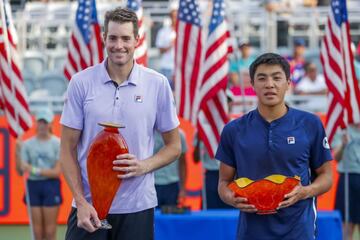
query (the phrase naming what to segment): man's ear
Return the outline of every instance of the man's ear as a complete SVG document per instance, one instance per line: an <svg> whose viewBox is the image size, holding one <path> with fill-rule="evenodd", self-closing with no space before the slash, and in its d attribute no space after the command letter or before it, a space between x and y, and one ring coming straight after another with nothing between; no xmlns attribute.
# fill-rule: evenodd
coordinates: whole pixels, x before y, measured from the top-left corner
<svg viewBox="0 0 360 240"><path fill-rule="evenodd" d="M140 35L139 34L135 37L136 43L136 47L138 47L140 42L139 39L140 39Z"/></svg>
<svg viewBox="0 0 360 240"><path fill-rule="evenodd" d="M106 39L107 34L104 32L102 35L102 40L104 44Z"/></svg>

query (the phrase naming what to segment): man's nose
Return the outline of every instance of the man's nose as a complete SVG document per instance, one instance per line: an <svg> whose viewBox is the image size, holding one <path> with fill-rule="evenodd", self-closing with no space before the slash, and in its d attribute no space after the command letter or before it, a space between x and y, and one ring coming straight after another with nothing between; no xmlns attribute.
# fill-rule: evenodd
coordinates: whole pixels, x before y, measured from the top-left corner
<svg viewBox="0 0 360 240"><path fill-rule="evenodd" d="M117 42L116 40L115 47L116 49L120 49L123 48L124 44L123 45L123 41L119 40Z"/></svg>
<svg viewBox="0 0 360 240"><path fill-rule="evenodd" d="M267 79L266 77L265 86L265 87L270 88L274 87L274 81L272 77L268 77Z"/></svg>

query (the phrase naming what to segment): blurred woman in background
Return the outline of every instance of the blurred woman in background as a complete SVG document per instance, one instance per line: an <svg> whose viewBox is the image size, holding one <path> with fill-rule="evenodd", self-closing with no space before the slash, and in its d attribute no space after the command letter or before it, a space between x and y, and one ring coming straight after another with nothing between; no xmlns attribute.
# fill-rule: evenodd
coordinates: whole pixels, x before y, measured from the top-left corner
<svg viewBox="0 0 360 240"><path fill-rule="evenodd" d="M56 240L56 229L59 206L62 202L62 198L60 190L60 183L59 176L61 172L60 168L59 159L60 142L59 138L52 134L51 128L53 119L53 113L47 109L43 109L36 114L36 119L37 123L35 136L19 144L20 150L19 170L30 175L27 180L27 188L29 200L28 204L31 210L31 215L34 235L36 240Z"/></svg>

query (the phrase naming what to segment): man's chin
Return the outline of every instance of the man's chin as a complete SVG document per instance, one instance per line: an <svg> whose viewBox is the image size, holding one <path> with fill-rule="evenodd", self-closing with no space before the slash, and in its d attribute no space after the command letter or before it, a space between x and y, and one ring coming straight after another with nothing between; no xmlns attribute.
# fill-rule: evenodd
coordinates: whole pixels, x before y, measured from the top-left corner
<svg viewBox="0 0 360 240"><path fill-rule="evenodd" d="M125 63L129 62L124 59L110 59L113 64L118 66L122 66L127 64Z"/></svg>
<svg viewBox="0 0 360 240"><path fill-rule="evenodd" d="M263 101L262 104L263 106L270 107L274 107L280 104L280 102L278 101Z"/></svg>

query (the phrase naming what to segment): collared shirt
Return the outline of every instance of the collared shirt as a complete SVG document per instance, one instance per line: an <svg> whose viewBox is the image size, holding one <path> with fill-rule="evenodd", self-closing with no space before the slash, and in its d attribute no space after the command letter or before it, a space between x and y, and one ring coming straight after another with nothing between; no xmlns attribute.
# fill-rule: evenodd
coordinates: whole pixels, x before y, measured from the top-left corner
<svg viewBox="0 0 360 240"><path fill-rule="evenodd" d="M50 169L54 167L59 159L60 145L60 139L53 135L47 140L39 140L36 136L29 139L25 141L21 149L21 157L22 161L30 164L35 167L42 169ZM37 176L30 173L29 179L34 180L40 180L47 179L47 177L41 176Z"/></svg>
<svg viewBox="0 0 360 240"><path fill-rule="evenodd" d="M316 79L314 81L309 78L308 76L304 76L300 82L296 85L295 90L304 92L305 93L310 93L319 92L327 89L327 87L324 76L322 74L318 74L316 77Z"/></svg>
<svg viewBox="0 0 360 240"><path fill-rule="evenodd" d="M78 160L81 171L82 182L86 199L91 202L86 162L89 147L95 137L103 128L97 124L103 122L110 122L125 125L120 131L129 148L129 153L134 154L140 161L153 156L154 136L154 131L166 132L174 129L180 124L177 117L174 99L168 81L163 75L135 63L128 79L118 86L111 80L106 68L107 59L103 62L74 75L69 85L60 124L82 131L77 150L78 154ZM113 201L109 213L128 213L141 211L156 206L157 202L153 172L124 180Z"/></svg>
<svg viewBox="0 0 360 240"><path fill-rule="evenodd" d="M174 70L175 60L175 49L174 45L173 45L176 37L176 31L170 26L163 26L165 27L161 28L157 34L156 39L156 47L159 48L167 48L171 46L172 46L171 49L165 52L160 55L160 62L159 67L162 69L167 69L172 71Z"/></svg>
<svg viewBox="0 0 360 240"><path fill-rule="evenodd" d="M305 186L310 184L314 177L314 171L332 158L329 146L321 120L311 113L289 108L287 113L282 117L270 123L263 119L258 110L254 110L226 125L222 133L220 143L215 158L236 169L236 178L245 177L255 180L261 179L273 174L281 174L287 176L301 176L301 183ZM241 221L239 225L238 239L314 239L316 214L315 203L315 198L310 198L298 202L292 206L278 210L277 214L265 215L259 215L251 213L241 213Z"/></svg>
<svg viewBox="0 0 360 240"><path fill-rule="evenodd" d="M174 183L179 182L180 178L179 173L179 159L176 159L175 161L168 165L155 171L155 184L158 185L165 185ZM154 153L156 153L164 146L164 142L162 137L160 133L156 131L155 136L155 140ZM181 142L181 154L185 154L187 151L187 146L184 132L181 129L179 130Z"/></svg>
<svg viewBox="0 0 360 240"><path fill-rule="evenodd" d="M351 173L355 173L360 174L360 150L359 152L360 146L360 129L355 127L351 125L349 125L347 129L347 135L348 133L350 138L348 144L345 146L341 160L337 165L337 169L340 173L344 173L346 172ZM335 136L332 145L334 148L338 147L341 143L341 139L342 135L339 131Z"/></svg>

